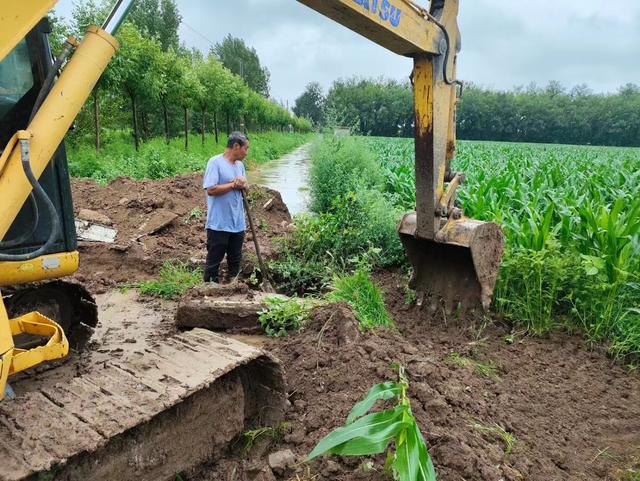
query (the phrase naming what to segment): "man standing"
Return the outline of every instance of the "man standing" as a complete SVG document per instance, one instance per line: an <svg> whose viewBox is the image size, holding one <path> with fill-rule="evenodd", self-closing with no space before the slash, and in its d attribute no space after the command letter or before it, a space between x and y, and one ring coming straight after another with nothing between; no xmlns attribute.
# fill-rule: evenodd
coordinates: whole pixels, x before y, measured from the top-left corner
<svg viewBox="0 0 640 481"><path fill-rule="evenodd" d="M243 205L242 191L247 189L246 172L242 160L246 157L249 146L249 139L242 132L234 132L229 135L226 149L223 153L209 159L204 177L203 186L206 192L207 202L207 219L206 223L207 237L207 255L204 276L204 282L219 282L219 266L226 253L230 280L238 276L240 269L245 229L245 221Z"/></svg>

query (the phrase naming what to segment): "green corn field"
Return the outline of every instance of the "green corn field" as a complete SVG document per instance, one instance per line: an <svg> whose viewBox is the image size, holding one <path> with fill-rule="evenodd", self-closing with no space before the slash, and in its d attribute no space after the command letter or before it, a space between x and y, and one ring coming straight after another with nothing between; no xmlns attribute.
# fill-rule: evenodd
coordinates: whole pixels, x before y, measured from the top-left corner
<svg viewBox="0 0 640 481"><path fill-rule="evenodd" d="M466 181L457 199L468 217L499 222L504 228L506 244L494 301L497 313L516 322L522 322L531 333L541 334L558 327L580 328L592 341L608 341L611 354L617 357L640 354L640 149L477 142L460 142L452 168L466 173ZM410 211L415 205L413 145L412 139L360 138L384 167L386 191L397 206Z"/></svg>

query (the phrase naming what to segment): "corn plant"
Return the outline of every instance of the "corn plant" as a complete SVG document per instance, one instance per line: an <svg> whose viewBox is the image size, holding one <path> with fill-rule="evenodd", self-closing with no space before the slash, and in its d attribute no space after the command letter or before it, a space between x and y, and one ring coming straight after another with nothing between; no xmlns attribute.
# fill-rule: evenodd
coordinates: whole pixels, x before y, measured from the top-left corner
<svg viewBox="0 0 640 481"><path fill-rule="evenodd" d="M399 380L378 384L372 387L364 398L354 405L347 418L345 426L336 429L320 441L306 458L309 461L323 454L334 454L346 456L365 456L383 453L387 450L392 441L395 441L395 451L387 453L396 481L436 481L436 475L434 467L426 447L425 442L412 412L407 394L408 382L403 368L399 366ZM369 413L377 401L395 399L397 403L394 407L383 411Z"/></svg>
<svg viewBox="0 0 640 481"><path fill-rule="evenodd" d="M618 357L640 351L640 327L636 327L638 315L632 310L640 304L640 290L634 288L640 281L640 149L477 142L457 143L457 154L451 167L466 173L466 183L459 189L458 200L468 216L481 220L499 222L505 231L505 250L496 291L494 304L499 313L526 326L530 332L541 334L567 321L582 327L591 340L610 339L611 353ZM408 139L361 139L363 147L373 151L384 172L384 191L401 209L414 209L415 184L413 140Z"/></svg>

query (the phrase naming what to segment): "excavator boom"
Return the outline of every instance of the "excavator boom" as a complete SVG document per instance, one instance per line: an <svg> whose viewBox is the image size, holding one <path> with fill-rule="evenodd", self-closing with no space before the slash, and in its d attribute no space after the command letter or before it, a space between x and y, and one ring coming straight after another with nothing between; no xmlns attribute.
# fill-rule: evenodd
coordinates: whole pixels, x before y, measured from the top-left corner
<svg viewBox="0 0 640 481"><path fill-rule="evenodd" d="M446 310L471 310L479 306L487 310L491 302L503 248L503 235L500 226L494 223L481 222L466 218L455 202L457 188L464 180L464 173L451 171L450 164L455 155L455 112L458 86L462 91L462 83L456 80L456 56L461 47L460 34L457 22L459 0L431 0L428 10L409 0L297 0L370 39L393 52L413 58L414 65L411 77L414 92L416 211L403 216L398 229L400 236L413 267L411 286L416 289L420 305L428 295L433 308L441 302Z"/></svg>

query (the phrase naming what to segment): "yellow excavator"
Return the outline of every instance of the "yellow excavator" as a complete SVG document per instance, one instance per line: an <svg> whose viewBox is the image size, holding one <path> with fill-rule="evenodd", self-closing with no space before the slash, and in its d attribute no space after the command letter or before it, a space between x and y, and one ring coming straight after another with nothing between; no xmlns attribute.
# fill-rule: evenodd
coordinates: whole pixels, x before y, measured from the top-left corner
<svg viewBox="0 0 640 481"><path fill-rule="evenodd" d="M263 352L217 334L196 329L113 359L107 356L67 382L44 382L38 390L14 395L8 384L9 377L36 365L66 356L70 345L80 349L97 323L97 310L92 298L81 286L60 280L76 271L79 261L63 138L119 45L114 36L133 0L118 0L102 27L91 27L80 43L71 37L53 63L47 37L49 27L45 16L57 0L32 0L24 2L2 2L0 13L0 144L4 146L0 155L0 349L0 415L0 480L39 479L171 479L179 468L188 469L211 458L213 452L240 432L246 421L257 415L264 423L281 415L284 402L284 384L281 366ZM457 24L458 0L431 0L427 9L408 0L298 0L309 7L398 54L413 58L412 84L414 89L416 173L416 211L404 215L399 225L400 236L413 267L411 286L417 290L419 302L441 303L445 309L489 307L502 251L502 231L498 225L466 218L454 200L465 175L449 168L455 153L455 106L460 84L455 78L460 36Z"/></svg>

